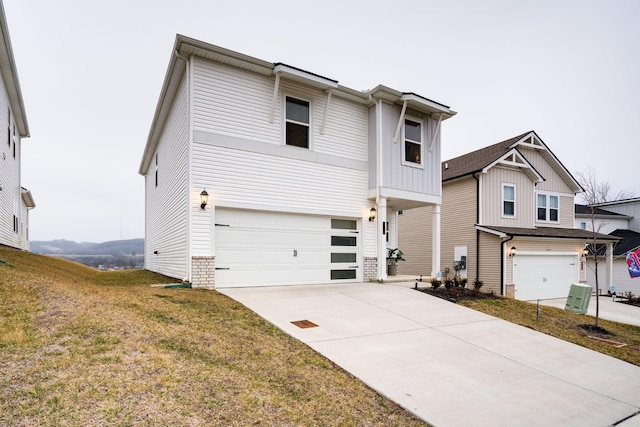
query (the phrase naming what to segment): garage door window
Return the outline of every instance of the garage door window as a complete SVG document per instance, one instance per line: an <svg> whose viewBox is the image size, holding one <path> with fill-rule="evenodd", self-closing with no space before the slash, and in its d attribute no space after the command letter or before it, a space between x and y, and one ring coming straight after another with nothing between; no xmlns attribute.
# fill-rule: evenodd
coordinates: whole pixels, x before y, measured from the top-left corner
<svg viewBox="0 0 640 427"><path fill-rule="evenodd" d="M356 279L357 273L357 251L358 239L357 220L333 219L331 221L331 270L330 274L331 280L352 280Z"/></svg>

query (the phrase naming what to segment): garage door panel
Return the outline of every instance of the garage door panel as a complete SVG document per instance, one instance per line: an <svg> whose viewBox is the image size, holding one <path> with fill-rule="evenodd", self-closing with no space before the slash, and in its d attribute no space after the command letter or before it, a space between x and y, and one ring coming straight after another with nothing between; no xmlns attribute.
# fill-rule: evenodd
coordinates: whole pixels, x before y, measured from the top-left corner
<svg viewBox="0 0 640 427"><path fill-rule="evenodd" d="M216 250L216 287L264 286L275 285L298 284L329 283L332 279L331 270L336 268L336 264L332 262L331 253L338 251L358 253L358 230L331 230L332 218L281 213L216 209L216 218L215 242ZM355 246L332 248L332 235L355 235ZM346 268L359 268L353 261ZM345 268L341 263L339 268Z"/></svg>
<svg viewBox="0 0 640 427"><path fill-rule="evenodd" d="M518 255L514 258L513 271L516 299L525 300L560 298L567 297L572 283L579 283L579 258L574 255Z"/></svg>

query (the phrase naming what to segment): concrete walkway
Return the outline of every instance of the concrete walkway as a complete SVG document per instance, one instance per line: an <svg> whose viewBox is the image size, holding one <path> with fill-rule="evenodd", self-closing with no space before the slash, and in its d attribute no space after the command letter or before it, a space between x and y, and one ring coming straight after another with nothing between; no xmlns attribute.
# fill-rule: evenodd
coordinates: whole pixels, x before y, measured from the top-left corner
<svg viewBox="0 0 640 427"><path fill-rule="evenodd" d="M640 368L627 363L410 289L413 284L395 285L367 283L357 284L225 289L219 291L242 303L264 318L342 367L379 392L435 426L605 426L640 427ZM307 319L319 326L303 329L290 322Z"/></svg>

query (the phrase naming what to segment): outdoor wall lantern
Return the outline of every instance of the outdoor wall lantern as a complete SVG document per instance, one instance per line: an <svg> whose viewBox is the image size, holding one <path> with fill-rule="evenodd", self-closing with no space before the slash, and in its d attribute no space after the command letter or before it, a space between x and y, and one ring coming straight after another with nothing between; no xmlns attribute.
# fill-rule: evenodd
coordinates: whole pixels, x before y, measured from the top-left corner
<svg viewBox="0 0 640 427"><path fill-rule="evenodd" d="M377 212L375 208L372 207L369 212L369 218L368 218L370 222L371 222L375 221Z"/></svg>
<svg viewBox="0 0 640 427"><path fill-rule="evenodd" d="M203 190L200 194L200 199L201 203L200 207L204 210L208 202L208 194L206 190L204 188Z"/></svg>
<svg viewBox="0 0 640 427"><path fill-rule="evenodd" d="M516 248L517 247L513 246L510 248L509 257L513 258L516 254Z"/></svg>
<svg viewBox="0 0 640 427"><path fill-rule="evenodd" d="M587 247L586 247L581 251L582 257L586 257L588 255L589 251Z"/></svg>

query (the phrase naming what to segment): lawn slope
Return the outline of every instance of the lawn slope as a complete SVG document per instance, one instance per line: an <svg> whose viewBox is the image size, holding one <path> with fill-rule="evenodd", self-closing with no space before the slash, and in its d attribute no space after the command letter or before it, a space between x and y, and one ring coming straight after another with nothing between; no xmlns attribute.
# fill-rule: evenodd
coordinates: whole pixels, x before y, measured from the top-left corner
<svg viewBox="0 0 640 427"><path fill-rule="evenodd" d="M266 425L289 426L305 425L386 426L425 425L410 414L378 394L303 344L291 338L236 302L214 291L156 288L149 284L172 282L165 277L144 271L101 272L64 260L31 254L0 247L0 363L0 425L164 425L201 426Z"/></svg>

